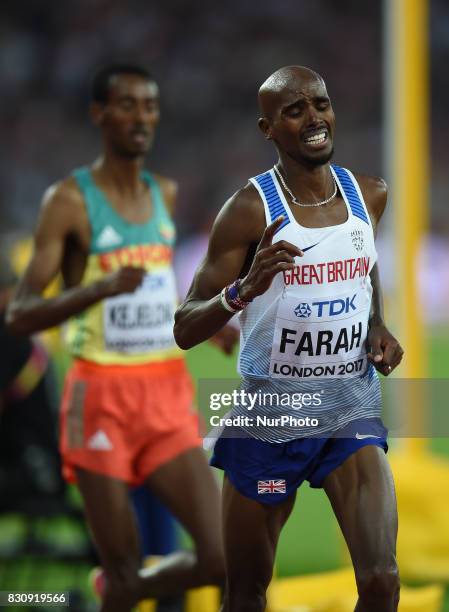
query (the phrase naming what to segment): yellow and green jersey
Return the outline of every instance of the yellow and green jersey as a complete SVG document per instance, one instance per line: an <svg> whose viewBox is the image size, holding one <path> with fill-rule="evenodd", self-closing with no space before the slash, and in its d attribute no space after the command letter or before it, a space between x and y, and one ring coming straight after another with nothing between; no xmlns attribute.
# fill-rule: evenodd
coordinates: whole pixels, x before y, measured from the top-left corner
<svg viewBox="0 0 449 612"><path fill-rule="evenodd" d="M141 286L133 293L120 295L103 300L70 319L66 332L66 338L71 354L75 357L103 364L133 364L168 360L182 355L181 350L176 346L173 335L174 313L178 303L175 279L172 267L173 249L175 238L175 228L165 206L159 186L149 172L143 170L142 178L150 187L152 197L153 211L150 219L142 224L128 222L111 206L105 194L95 183L89 168L81 168L74 171L74 176L83 195L91 229L91 243L81 286L89 285L124 266L134 266L146 268L147 273Z"/></svg>

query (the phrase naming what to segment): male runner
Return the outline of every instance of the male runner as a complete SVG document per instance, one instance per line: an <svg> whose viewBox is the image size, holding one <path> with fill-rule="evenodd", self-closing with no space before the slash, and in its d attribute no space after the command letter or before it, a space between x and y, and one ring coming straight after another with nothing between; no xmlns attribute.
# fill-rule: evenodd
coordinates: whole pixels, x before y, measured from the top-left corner
<svg viewBox="0 0 449 612"><path fill-rule="evenodd" d="M241 344L239 363L243 391L280 397L284 391L292 401L289 406L270 404L259 400L251 414L252 422L241 420L238 429L225 428L215 445L212 464L226 471L223 502L227 586L224 611L262 611L265 605L279 534L293 507L297 487L305 480L326 491L345 537L353 560L359 595L356 611L389 612L398 608L399 582L395 553L397 518L393 480L385 457L387 432L381 423L379 383L375 368L387 376L401 361L402 349L384 325L374 239L376 228L386 205L386 185L381 179L356 175L329 163L333 153L335 118L323 79L309 68L295 66L278 69L260 88L259 99L262 116L258 123L266 139L274 141L279 157L276 167L254 178L225 204L213 227L207 257L196 274L188 296L175 315L175 338L183 349L204 341L240 310ZM248 416L247 404L238 398L231 418ZM288 417L288 422L274 427L263 426L265 416ZM294 403L302 391L304 402ZM303 424L293 421L300 416Z"/></svg>
<svg viewBox="0 0 449 612"><path fill-rule="evenodd" d="M112 65L99 72L93 82L91 115L102 134L104 154L90 167L81 168L46 192L35 238L35 252L8 311L9 328L28 334L68 321L67 340L75 360L66 380L61 415L61 447L66 477L77 480L84 502L86 513L106 576L106 588L101 611L124 612L144 597L163 597L197 585L221 583L224 572L221 538L219 532L219 491L199 443L197 418L192 409L192 386L182 354L173 339L173 317L177 302L172 262L175 229L171 220L176 192L175 182L143 170L144 158L151 146L159 117L159 94L157 84L147 71L137 66ZM128 496L128 485L147 484L193 536L196 553L178 553L152 569L142 570L136 525ZM45 300L41 292L61 270L67 288L57 297Z"/></svg>

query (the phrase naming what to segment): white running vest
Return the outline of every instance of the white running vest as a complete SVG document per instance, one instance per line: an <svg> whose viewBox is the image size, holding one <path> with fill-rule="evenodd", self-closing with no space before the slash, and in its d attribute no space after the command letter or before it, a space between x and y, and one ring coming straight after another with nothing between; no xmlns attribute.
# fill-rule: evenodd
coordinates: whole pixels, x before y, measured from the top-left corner
<svg viewBox="0 0 449 612"><path fill-rule="evenodd" d="M295 268L277 275L268 291L255 299L240 315L241 339L239 371L243 378L242 387L249 392L258 390L262 393L319 393L321 402L295 409L260 403L256 408L259 414L293 414L297 417L318 417L319 425L312 428L293 428L289 426L272 428L250 427L246 433L265 440L279 442L302 436L332 431L358 418L380 417L380 395L379 382L374 368L368 363L366 341L371 304L372 289L369 275L377 259L372 225L359 185L350 171L334 165L331 170L346 204L347 220L341 224L319 228L302 227L294 218L273 169L251 179L263 202L267 226L282 214L286 218L272 241L286 240L304 251L304 256L295 258ZM247 415L243 406L234 406L234 414Z"/></svg>

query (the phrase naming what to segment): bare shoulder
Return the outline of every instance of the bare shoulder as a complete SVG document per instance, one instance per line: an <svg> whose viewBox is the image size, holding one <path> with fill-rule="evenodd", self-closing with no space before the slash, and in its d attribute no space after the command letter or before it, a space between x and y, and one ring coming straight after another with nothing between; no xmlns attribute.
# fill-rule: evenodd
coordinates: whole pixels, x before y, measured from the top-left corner
<svg viewBox="0 0 449 612"><path fill-rule="evenodd" d="M371 218L376 225L380 220L386 207L388 191L387 185L384 179L380 177L356 174L355 176L359 184Z"/></svg>
<svg viewBox="0 0 449 612"><path fill-rule="evenodd" d="M248 182L245 186L236 192L228 201L237 212L242 213L247 213L251 212L263 214L264 211L262 201L257 190L251 182Z"/></svg>
<svg viewBox="0 0 449 612"><path fill-rule="evenodd" d="M170 214L173 214L175 207L176 200L178 192L178 185L176 181L172 179L165 177L155 173L152 173L153 178L155 179L162 193L163 198L166 205Z"/></svg>
<svg viewBox="0 0 449 612"><path fill-rule="evenodd" d="M83 197L77 185L76 181L72 176L50 185L45 192L42 201L42 208L54 214L71 214L80 213L84 208L84 202Z"/></svg>
<svg viewBox="0 0 449 612"><path fill-rule="evenodd" d="M243 240L246 242L259 242L266 226L264 209L262 201L255 187L250 182L247 185L235 193L223 206L219 212L215 222L212 234L218 231L222 234L226 234L229 240L235 239L239 241Z"/></svg>
<svg viewBox="0 0 449 612"><path fill-rule="evenodd" d="M45 192L42 199L41 208L36 232L38 236L44 236L58 234L74 234L82 236L89 231L89 224L83 196L77 185L76 181L73 177L69 177L51 185Z"/></svg>

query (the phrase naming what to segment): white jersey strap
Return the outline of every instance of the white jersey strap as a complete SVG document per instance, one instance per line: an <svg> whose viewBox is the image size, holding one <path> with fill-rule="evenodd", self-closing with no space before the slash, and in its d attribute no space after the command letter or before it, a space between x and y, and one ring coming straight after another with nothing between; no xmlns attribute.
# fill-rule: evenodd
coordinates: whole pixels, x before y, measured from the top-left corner
<svg viewBox="0 0 449 612"><path fill-rule="evenodd" d="M332 165L331 167L339 187L346 199L350 207L352 214L366 223L371 226L370 220L363 197L358 184L355 178L349 170L335 165Z"/></svg>
<svg viewBox="0 0 449 612"><path fill-rule="evenodd" d="M286 218L278 230L278 231L290 223L289 215L280 196L278 187L274 179L272 170L268 171L250 179L250 181L256 188L263 202L264 206L267 225L271 223L282 214ZM348 170L333 164L331 168L338 185L350 208L352 214L364 222L371 226L369 215L359 186L353 174Z"/></svg>
<svg viewBox="0 0 449 612"><path fill-rule="evenodd" d="M265 210L266 223L268 225L275 221L280 215L284 215L284 221L276 231L279 231L291 222L287 211L281 199L275 182L273 179L272 171L271 170L250 179L250 181L256 188L263 202Z"/></svg>

